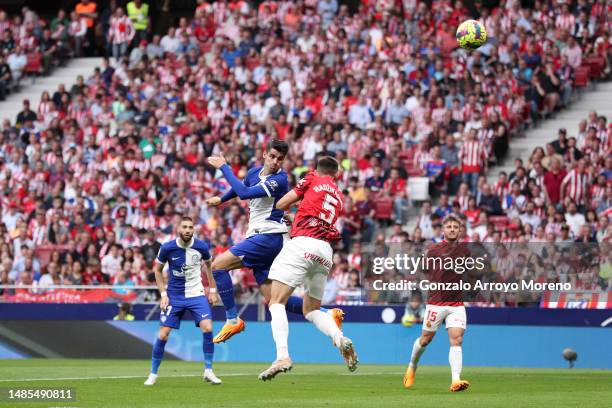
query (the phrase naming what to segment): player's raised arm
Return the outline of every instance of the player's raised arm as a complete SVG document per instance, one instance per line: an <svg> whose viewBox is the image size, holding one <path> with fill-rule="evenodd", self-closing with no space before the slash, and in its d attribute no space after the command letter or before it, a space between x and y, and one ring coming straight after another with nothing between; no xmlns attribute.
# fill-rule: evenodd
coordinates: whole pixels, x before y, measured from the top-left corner
<svg viewBox="0 0 612 408"><path fill-rule="evenodd" d="M232 188L222 199L221 201L224 202L232 198L232 194L237 195L241 200L265 197L270 195L263 185L259 184L254 186L248 187L241 181L236 176L227 162L224 156L220 155L221 156L213 156L208 158L208 162L214 167L220 170L226 179L230 184Z"/></svg>
<svg viewBox="0 0 612 408"><path fill-rule="evenodd" d="M282 197L277 203L275 207L280 210L287 210L293 205L298 202L301 198L294 190L291 190Z"/></svg>

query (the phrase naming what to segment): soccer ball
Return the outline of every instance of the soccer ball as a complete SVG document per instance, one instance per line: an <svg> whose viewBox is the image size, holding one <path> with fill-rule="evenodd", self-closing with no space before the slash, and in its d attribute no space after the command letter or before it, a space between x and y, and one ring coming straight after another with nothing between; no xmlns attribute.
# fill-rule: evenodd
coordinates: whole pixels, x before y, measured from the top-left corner
<svg viewBox="0 0 612 408"><path fill-rule="evenodd" d="M458 26L456 33L456 37L458 44L461 48L473 50L478 48L486 42L487 38L487 33L483 24L475 20L466 20Z"/></svg>
<svg viewBox="0 0 612 408"><path fill-rule="evenodd" d="M410 327L415 323L416 319L414 315L410 314L406 314L402 317L401 322L405 327Z"/></svg>

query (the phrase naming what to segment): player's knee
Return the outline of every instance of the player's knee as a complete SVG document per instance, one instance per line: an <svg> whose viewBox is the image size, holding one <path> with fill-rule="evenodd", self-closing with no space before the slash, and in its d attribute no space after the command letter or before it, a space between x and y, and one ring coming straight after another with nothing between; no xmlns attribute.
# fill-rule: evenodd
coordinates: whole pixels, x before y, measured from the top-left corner
<svg viewBox="0 0 612 408"><path fill-rule="evenodd" d="M204 320L200 322L199 326L203 332L208 333L208 332L212 332L212 322L209 320Z"/></svg>
<svg viewBox="0 0 612 408"><path fill-rule="evenodd" d="M427 335L422 335L420 339L420 343L422 347L424 347L431 343L433 336Z"/></svg>
<svg viewBox="0 0 612 408"><path fill-rule="evenodd" d="M158 334L158 338L162 341L167 341L169 337L170 333L170 331L168 330L160 330Z"/></svg>
<svg viewBox="0 0 612 408"><path fill-rule="evenodd" d="M455 336L450 339L450 342L451 346L462 346L463 338L462 334L461 336Z"/></svg>

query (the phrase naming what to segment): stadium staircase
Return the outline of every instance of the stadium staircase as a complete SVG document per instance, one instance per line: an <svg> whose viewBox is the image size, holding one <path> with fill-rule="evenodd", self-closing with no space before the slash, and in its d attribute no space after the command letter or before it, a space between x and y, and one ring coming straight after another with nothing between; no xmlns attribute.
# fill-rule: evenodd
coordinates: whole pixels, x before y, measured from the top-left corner
<svg viewBox="0 0 612 408"><path fill-rule="evenodd" d="M544 148L547 143L557 139L559 128L566 128L568 132L568 137L576 136L580 120L585 119L590 111L596 111L598 115L605 115L609 121L612 116L612 81L602 82L592 82L579 92L568 108L555 114L552 118L538 122L537 126L527 129L522 135L511 140L509 150L505 160L500 165L491 167L487 175L488 182L495 185L499 172L505 171L509 174L514 171L514 158L520 158L526 163L534 149L539 146ZM411 234L416 226L418 214L418 208L412 208L407 222L403 229Z"/></svg>
<svg viewBox="0 0 612 408"><path fill-rule="evenodd" d="M545 148L546 144L557 139L559 128L566 128L568 137L577 135L579 122L587 117L589 111L596 111L598 115L605 115L609 121L612 116L612 81L607 82L591 83L592 90L582 90L575 101L566 109L556 113L552 119L540 121L537 126L529 129L525 132L525 136L511 140L508 154L504 162L499 166L491 168L487 176L490 183L495 184L500 171L505 171L509 174L514 171L514 158L521 158L525 164L535 148L539 146Z"/></svg>
<svg viewBox="0 0 612 408"><path fill-rule="evenodd" d="M52 95L57 89L59 84L64 83L68 92L69 92L78 75L82 75L86 79L93 74L95 67L102 65L102 58L76 58L68 61L65 67L56 67L49 76L43 77L26 77L21 80L20 86L18 92L11 92L5 101L0 101L0 119L10 119L11 123L15 122L17 115L22 109L22 102L25 98L30 100L32 110L37 111L42 92L46 90Z"/></svg>

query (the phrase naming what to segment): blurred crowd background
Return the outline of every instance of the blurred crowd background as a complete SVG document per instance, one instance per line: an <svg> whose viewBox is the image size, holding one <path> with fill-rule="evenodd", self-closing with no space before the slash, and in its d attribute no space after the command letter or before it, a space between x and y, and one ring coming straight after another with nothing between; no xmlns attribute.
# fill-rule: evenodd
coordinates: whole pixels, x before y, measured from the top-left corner
<svg viewBox="0 0 612 408"><path fill-rule="evenodd" d="M16 90L23 75L47 75L69 58L104 54L104 62L92 74L43 93L38 101L25 101L17 118L4 118L0 132L0 284L36 285L38 293L53 285L95 284L136 285L153 283L152 265L161 243L173 236L182 213L196 218L199 237L210 242L215 256L244 239L248 220L248 203L235 201L220 208L207 208L204 199L224 192L229 186L204 159L223 152L238 176L262 162L263 147L271 139L287 140L291 149L283 165L293 186L321 154L332 154L343 164L338 183L346 196L339 227L342 233L326 292L325 303L407 301L412 294L381 295L368 290L374 278L365 259L373 254L388 255L397 244L416 248L441 240L440 220L451 212L465 218L467 240L509 247L535 241L559 247L575 242L603 245L609 241L612 192L612 123L594 111L580 123L577 135L562 129L528 157L515 159L515 170L492 183L486 179L507 156L509 145L531 127L564 111L587 81L606 81L610 75L610 4L603 0L537 2L524 9L519 1L464 5L461 1L365 0L351 6L335 0L198 2L191 16L177 18L166 32L153 31L148 1L82 1L46 19L27 8L13 15L0 11L0 97ZM466 18L479 18L489 34L488 44L473 52L457 49L453 30ZM607 254L591 270L587 290L607 290L612 275ZM247 296L256 285L248 270L231 272L238 293ZM492 279L505 280L531 276L525 261L515 257L509 274L501 273ZM430 200L418 200L411 196L411 180L426 180ZM513 299L479 299L498 304L517 304ZM559 274L549 276L542 270L543 281L560 280Z"/></svg>

